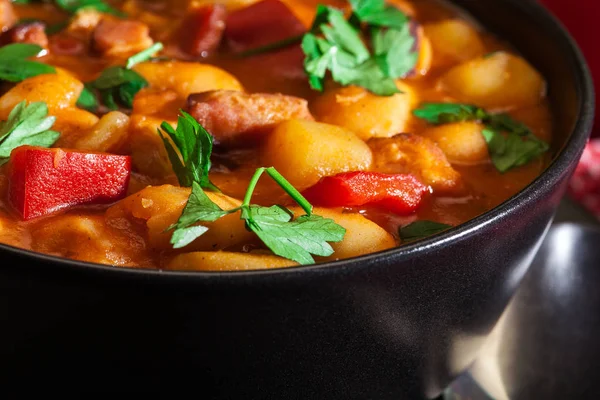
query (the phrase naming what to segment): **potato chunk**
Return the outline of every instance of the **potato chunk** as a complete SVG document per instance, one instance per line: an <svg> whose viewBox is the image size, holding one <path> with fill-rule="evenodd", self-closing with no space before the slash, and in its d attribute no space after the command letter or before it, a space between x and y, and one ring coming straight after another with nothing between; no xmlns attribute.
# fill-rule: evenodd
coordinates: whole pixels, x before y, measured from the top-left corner
<svg viewBox="0 0 600 400"><path fill-rule="evenodd" d="M70 74L57 68L57 73L40 75L26 79L16 85L6 93L0 97L0 119L5 120L14 106L24 100L28 102L37 102L41 101L46 103L51 113L57 110L69 107L74 107L83 88L83 83Z"/></svg>
<svg viewBox="0 0 600 400"><path fill-rule="evenodd" d="M444 153L448 159L452 164L465 165L471 165L489 162L488 146L482 134L483 125L475 122L460 122L433 127L428 129L421 134L434 141Z"/></svg>
<svg viewBox="0 0 600 400"><path fill-rule="evenodd" d="M169 263L167 269L175 270L194 271L238 271L268 269L288 267L299 264L295 262L278 256L247 253L223 252L195 252L178 255Z"/></svg>
<svg viewBox="0 0 600 400"><path fill-rule="evenodd" d="M116 152L127 139L129 123L129 117L121 112L113 111L104 115L95 126L79 138L76 142L74 147L81 150L100 152Z"/></svg>
<svg viewBox="0 0 600 400"><path fill-rule="evenodd" d="M413 91L406 85L398 83L399 88L403 93L387 97L375 95L363 88L352 86L328 90L311 104L311 108L317 120L326 123L341 126L350 130L364 140L374 137L389 137L407 130L407 125L411 115L410 111L415 104L415 96Z"/></svg>
<svg viewBox="0 0 600 400"><path fill-rule="evenodd" d="M134 70L143 76L149 83L151 87L159 89L170 89L176 92L180 98L185 99L191 94L212 90L242 90L242 86L234 76L223 70L217 67L210 65L191 62L173 61L167 62L149 62L141 63L135 66Z"/></svg>
<svg viewBox="0 0 600 400"><path fill-rule="evenodd" d="M314 214L324 217L332 219L347 230L344 238L341 242L335 243L330 243L335 252L330 257L315 257L320 261L331 261L359 256L396 247L396 242L392 235L374 222L357 213L344 213L341 209L325 208L314 208ZM292 209L296 215L302 215L303 211L298 208L294 207Z"/></svg>
<svg viewBox="0 0 600 400"><path fill-rule="evenodd" d="M106 225L102 216L98 215L61 215L44 219L36 225L35 229L31 229L32 239L31 249L37 251L84 261L123 266L135 266L143 263L147 256L142 238L130 232L115 232Z"/></svg>
<svg viewBox="0 0 600 400"><path fill-rule="evenodd" d="M485 108L498 109L516 108L537 105L546 94L546 86L544 79L535 69L522 58L505 52L498 52L489 56L478 58L459 65L447 72L441 79L441 87L460 102L472 103Z"/></svg>
<svg viewBox="0 0 600 400"><path fill-rule="evenodd" d="M262 158L265 165L271 165L278 169L297 189L302 190L313 185L322 177L332 175L343 172L367 170L371 165L373 156L368 146L353 133L345 129L332 125L302 120L291 120L281 123L268 138L262 150Z"/></svg>
<svg viewBox="0 0 600 400"><path fill-rule="evenodd" d="M424 25L425 36L430 40L433 52L433 63L437 66L447 66L466 61L485 54L485 47L477 31L470 25L464 21L456 19L450 19Z"/></svg>
<svg viewBox="0 0 600 400"><path fill-rule="evenodd" d="M75 107L69 107L57 110L51 110L50 114L57 117L52 129L62 133L55 145L55 147L61 147L74 148L76 142L80 137L93 128L94 125L98 123L99 119L96 115L85 110Z"/></svg>
<svg viewBox="0 0 600 400"><path fill-rule="evenodd" d="M415 175L420 181L430 186L436 192L445 192L457 190L461 187L461 178L459 173L452 168L442 150L432 141L422 136L411 134L400 134L390 138L371 139L368 143L374 154L374 168L380 172L391 173L407 173Z"/></svg>
<svg viewBox="0 0 600 400"><path fill-rule="evenodd" d="M138 222L142 224L146 233L150 247L157 250L173 250L169 241L173 232L164 231L178 220L190 194L190 189L167 185L154 187L150 186L126 198L107 210L106 217L111 226L125 226L122 221L124 219L132 223ZM221 218L214 222L202 223L210 229L184 249L191 251L199 251L220 250L236 244L249 241L253 238L253 234L245 229L244 223L240 218L240 213L236 212ZM219 193L206 192L207 196L220 207L224 209L230 209L240 206L240 201Z"/></svg>
<svg viewBox="0 0 600 400"><path fill-rule="evenodd" d="M228 145L241 145L255 142L274 129L277 124L290 119L302 119L313 120L312 116L308 110L307 101L301 98L279 94L261 93L250 94L238 91L221 90L194 94L188 98L189 113L206 129L214 136L216 143Z"/></svg>
<svg viewBox="0 0 600 400"><path fill-rule="evenodd" d="M131 116L129 127L128 142L131 153L132 163L135 170L153 178L166 178L174 174L163 142L157 131L164 119L158 117L135 114ZM177 125L176 121L167 121L175 128Z"/></svg>

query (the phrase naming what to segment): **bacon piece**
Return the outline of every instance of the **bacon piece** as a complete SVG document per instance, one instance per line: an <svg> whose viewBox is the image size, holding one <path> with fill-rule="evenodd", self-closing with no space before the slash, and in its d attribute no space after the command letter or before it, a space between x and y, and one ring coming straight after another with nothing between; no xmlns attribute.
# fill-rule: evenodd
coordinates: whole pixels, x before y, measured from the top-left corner
<svg viewBox="0 0 600 400"><path fill-rule="evenodd" d="M130 56L151 46L153 42L149 35L149 27L142 22L129 20L123 20L110 17L103 17L93 33L93 41L94 49L105 56L114 57Z"/></svg>
<svg viewBox="0 0 600 400"><path fill-rule="evenodd" d="M286 5L278 0L264 0L247 7L236 11L230 14L226 21L225 36L229 46L234 52L241 52L273 43L289 38L300 35L306 32L306 27Z"/></svg>
<svg viewBox="0 0 600 400"><path fill-rule="evenodd" d="M15 24L17 20L17 16L10 0L0 0L0 33L4 32L8 30Z"/></svg>
<svg viewBox="0 0 600 400"><path fill-rule="evenodd" d="M291 119L301 119L314 120L308 109L307 101L300 98L278 94L265 94L261 93L251 94L235 91L220 90L189 95L188 101L188 109L191 115L214 136L216 142L225 145L234 145L245 144L259 139L281 122Z"/></svg>
<svg viewBox="0 0 600 400"><path fill-rule="evenodd" d="M207 6L201 7L191 11L184 19L181 24L179 31L181 49L190 55L197 57L205 57L211 52L217 49L220 44L225 28L225 21L227 14L225 6L221 4L215 4Z"/></svg>
<svg viewBox="0 0 600 400"><path fill-rule="evenodd" d="M463 186L460 174L452 168L446 157L439 147L431 140L421 136L413 134L402 133L389 138L370 139L368 143L374 154L374 166L377 171L389 173L405 173L414 174L425 184L431 186L434 192L451 193L462 190Z"/></svg>
<svg viewBox="0 0 600 400"><path fill-rule="evenodd" d="M0 45L4 45L14 43L22 43L35 44L46 49L48 48L48 39L45 30L45 24L39 20L34 22L30 22L18 24L14 26L0 36Z"/></svg>

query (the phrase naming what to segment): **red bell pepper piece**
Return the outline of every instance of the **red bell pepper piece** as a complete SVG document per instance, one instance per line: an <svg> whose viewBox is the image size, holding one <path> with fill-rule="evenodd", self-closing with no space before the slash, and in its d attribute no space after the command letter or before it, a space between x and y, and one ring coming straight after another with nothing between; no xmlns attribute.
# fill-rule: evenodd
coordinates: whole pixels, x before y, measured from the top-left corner
<svg viewBox="0 0 600 400"><path fill-rule="evenodd" d="M278 0L264 0L231 13L226 20L225 36L231 49L235 52L241 52L260 47L270 44L302 34L306 32L306 27L286 5Z"/></svg>
<svg viewBox="0 0 600 400"><path fill-rule="evenodd" d="M304 191L303 195L314 205L328 207L346 207L372 205L377 206L398 214L404 215L414 213L422 201L424 195L429 189L412 175L406 174L387 174L375 172L350 172L322 178L318 183Z"/></svg>
<svg viewBox="0 0 600 400"><path fill-rule="evenodd" d="M189 12L183 20L179 30L182 50L191 55L196 57L205 56L218 48L224 33L227 13L225 6L221 4L214 4L197 8Z"/></svg>
<svg viewBox="0 0 600 400"><path fill-rule="evenodd" d="M97 153L87 153L58 149L52 149L28 146L21 146L11 152L9 170L9 198L12 205L22 216L25 221L42 216L76 205L110 203L125 197L131 172L130 156L126 156Z"/></svg>

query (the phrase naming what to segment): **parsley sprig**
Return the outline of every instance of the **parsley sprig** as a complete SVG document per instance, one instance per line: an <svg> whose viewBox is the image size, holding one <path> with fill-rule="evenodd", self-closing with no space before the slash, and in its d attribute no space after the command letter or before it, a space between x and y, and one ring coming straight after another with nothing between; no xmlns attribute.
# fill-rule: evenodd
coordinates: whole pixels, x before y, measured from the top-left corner
<svg viewBox="0 0 600 400"><path fill-rule="evenodd" d="M377 95L389 96L400 92L393 80L403 77L413 69L417 62L418 53L414 51L415 39L411 33L409 19L403 12L396 8L385 4L385 0L350 0L353 12L347 21L342 11L335 8L321 5L317 7L316 17L308 33L301 36L293 37L246 52L243 56L253 55L275 50L299 42L305 55L304 68L308 76L311 87L321 92L324 88L323 81L329 71L333 80L343 85L355 85L363 87ZM365 43L370 43L372 53Z"/></svg>
<svg viewBox="0 0 600 400"><path fill-rule="evenodd" d="M178 119L177 128L176 130L167 122L162 123L158 132L162 139L170 161L181 186L190 187L194 182L198 183L200 187L215 191L219 190L209 181L208 176L211 166L210 156L212 152L213 144L213 138L192 116L182 110Z"/></svg>
<svg viewBox="0 0 600 400"><path fill-rule="evenodd" d="M435 125L466 121L481 121L485 126L482 132L488 146L488 150L492 161L497 170L503 173L509 170L526 164L540 156L549 150L549 144L536 137L528 126L514 119L505 113L492 114L481 108L473 105L453 103L425 103L420 108L413 111L414 115Z"/></svg>
<svg viewBox="0 0 600 400"><path fill-rule="evenodd" d="M86 83L84 88L77 102L78 106L93 112L97 112L99 105L96 95L97 92L105 107L110 110L117 110L121 106L127 108L132 108L134 95L141 89L148 86L148 82L139 74L131 69L139 63L149 60L153 54L161 50L163 47L162 43L158 42L148 48L128 58L125 67L121 66L113 66L105 69L98 78L93 81Z"/></svg>
<svg viewBox="0 0 600 400"><path fill-rule="evenodd" d="M42 74L55 73L55 68L46 64L31 60L29 58L35 57L43 51L42 47L32 44L17 43L4 46L0 48L0 80L12 82L19 82L25 79Z"/></svg>
<svg viewBox="0 0 600 400"><path fill-rule="evenodd" d="M173 231L171 242L174 248L184 248L210 229L200 222L213 222L227 215L239 212L248 230L253 231L274 254L290 259L302 264L314 264L313 255L326 256L333 254L334 250L328 242L338 242L342 240L346 230L332 220L313 214L311 204L273 167L257 169L250 182L241 205L229 210L223 210L209 198L203 189L216 190L208 178L212 145L212 137L201 125L182 110L176 129L164 122L159 131L180 184L192 187L191 194L178 221L167 229ZM304 210L305 214L294 219L294 213L286 207L276 205L268 207L252 204L251 200L257 184L264 172L272 179Z"/></svg>
<svg viewBox="0 0 600 400"><path fill-rule="evenodd" d="M0 166L7 162L13 149L23 145L28 145L46 147L52 146L61 134L57 132L50 130L56 119L54 116L48 116L48 109L46 103L42 102L33 102L27 105L26 101L22 101L13 108L8 116L8 120L4 122L0 122Z"/></svg>
<svg viewBox="0 0 600 400"><path fill-rule="evenodd" d="M409 18L403 13L394 7L386 5L384 0L351 0L353 12L349 20L345 20L343 13L335 8L322 6L318 9L313 28L303 37L302 48L306 56L304 66L312 89L323 91L323 81L328 70L331 73L333 80L343 85L355 85L363 87L377 95L388 96L399 93L394 80L405 76L416 64L419 55L413 51L415 40L410 31ZM369 32L373 55L365 45L368 38L362 35L364 24Z"/></svg>

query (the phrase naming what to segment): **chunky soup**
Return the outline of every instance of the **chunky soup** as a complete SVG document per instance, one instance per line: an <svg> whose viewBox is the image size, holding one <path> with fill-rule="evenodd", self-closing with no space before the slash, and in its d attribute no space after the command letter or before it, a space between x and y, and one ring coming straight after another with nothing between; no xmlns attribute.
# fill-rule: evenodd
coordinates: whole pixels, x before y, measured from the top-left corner
<svg viewBox="0 0 600 400"><path fill-rule="evenodd" d="M447 4L431 0L335 0L54 0L0 0L0 243L59 256L122 267L179 270L241 270L274 268L349 258L396 247L457 226L497 206L530 183L548 163L551 123L544 79L525 59L469 18Z"/></svg>

